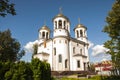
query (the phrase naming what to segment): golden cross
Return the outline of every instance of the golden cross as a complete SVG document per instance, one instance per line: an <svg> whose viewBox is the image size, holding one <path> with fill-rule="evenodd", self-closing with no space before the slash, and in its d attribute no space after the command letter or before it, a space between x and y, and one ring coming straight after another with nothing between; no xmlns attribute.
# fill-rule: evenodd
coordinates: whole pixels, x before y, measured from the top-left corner
<svg viewBox="0 0 120 80"><path fill-rule="evenodd" d="M60 7L59 10L62 15L62 7Z"/></svg>
<svg viewBox="0 0 120 80"><path fill-rule="evenodd" d="M78 18L78 22L80 25L80 18Z"/></svg>

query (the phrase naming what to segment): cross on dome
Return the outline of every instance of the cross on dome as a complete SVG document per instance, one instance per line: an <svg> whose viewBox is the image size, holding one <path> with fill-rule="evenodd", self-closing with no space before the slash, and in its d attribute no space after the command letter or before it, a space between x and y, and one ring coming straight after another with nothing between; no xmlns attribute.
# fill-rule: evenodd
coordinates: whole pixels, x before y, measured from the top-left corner
<svg viewBox="0 0 120 80"><path fill-rule="evenodd" d="M78 22L80 25L80 18L78 18Z"/></svg>
<svg viewBox="0 0 120 80"><path fill-rule="evenodd" d="M62 14L62 7L59 8L60 14Z"/></svg>

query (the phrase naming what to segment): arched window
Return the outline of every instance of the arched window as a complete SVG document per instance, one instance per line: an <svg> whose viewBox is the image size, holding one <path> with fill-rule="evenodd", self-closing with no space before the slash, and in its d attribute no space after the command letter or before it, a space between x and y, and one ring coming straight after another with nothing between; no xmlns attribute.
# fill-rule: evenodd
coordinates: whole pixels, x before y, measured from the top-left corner
<svg viewBox="0 0 120 80"><path fill-rule="evenodd" d="M82 54L82 49L80 49L80 54Z"/></svg>
<svg viewBox="0 0 120 80"><path fill-rule="evenodd" d="M59 20L59 27L61 30L62 26L62 20Z"/></svg>
<svg viewBox="0 0 120 80"><path fill-rule="evenodd" d="M56 55L56 48L54 48L54 55Z"/></svg>
<svg viewBox="0 0 120 80"><path fill-rule="evenodd" d="M57 29L57 21L55 21L55 29Z"/></svg>
<svg viewBox="0 0 120 80"><path fill-rule="evenodd" d="M67 44L67 40L65 40L66 45Z"/></svg>
<svg viewBox="0 0 120 80"><path fill-rule="evenodd" d="M63 62L62 61L62 55L59 55L59 63Z"/></svg>
<svg viewBox="0 0 120 80"><path fill-rule="evenodd" d="M43 38L45 38L45 32L43 32L42 35Z"/></svg>
<svg viewBox="0 0 120 80"><path fill-rule="evenodd" d="M77 68L80 68L80 60L77 60Z"/></svg>
<svg viewBox="0 0 120 80"><path fill-rule="evenodd" d="M73 55L75 52L75 47L73 47Z"/></svg>
<svg viewBox="0 0 120 80"><path fill-rule="evenodd" d="M83 33L81 29L80 32L80 37L83 37Z"/></svg>
<svg viewBox="0 0 120 80"><path fill-rule="evenodd" d="M65 63L65 68L69 67L67 66L68 64L68 60L66 58Z"/></svg>
<svg viewBox="0 0 120 80"><path fill-rule="evenodd" d="M48 39L48 31L46 34L46 39Z"/></svg>
<svg viewBox="0 0 120 80"><path fill-rule="evenodd" d="M76 34L77 32L77 39L79 36L78 30L77 29Z"/></svg>

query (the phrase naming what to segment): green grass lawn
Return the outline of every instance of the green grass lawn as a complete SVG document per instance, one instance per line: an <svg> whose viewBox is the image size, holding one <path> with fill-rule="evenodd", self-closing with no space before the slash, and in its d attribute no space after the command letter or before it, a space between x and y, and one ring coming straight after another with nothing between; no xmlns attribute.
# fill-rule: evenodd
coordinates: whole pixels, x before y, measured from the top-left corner
<svg viewBox="0 0 120 80"><path fill-rule="evenodd" d="M88 79L84 78L86 79L82 78L80 79L72 78L63 78L59 80L97 80L95 79Z"/></svg>
<svg viewBox="0 0 120 80"><path fill-rule="evenodd" d="M120 80L120 76L106 76L96 75L94 76L90 77L92 78L87 79L86 77L74 78L66 77L58 78L54 78L51 80Z"/></svg>
<svg viewBox="0 0 120 80"><path fill-rule="evenodd" d="M120 76L102 76L96 75L96 76L89 78L91 79L83 78L77 78L79 79L75 78L65 78L65 77L61 79L57 79L60 80L120 80Z"/></svg>

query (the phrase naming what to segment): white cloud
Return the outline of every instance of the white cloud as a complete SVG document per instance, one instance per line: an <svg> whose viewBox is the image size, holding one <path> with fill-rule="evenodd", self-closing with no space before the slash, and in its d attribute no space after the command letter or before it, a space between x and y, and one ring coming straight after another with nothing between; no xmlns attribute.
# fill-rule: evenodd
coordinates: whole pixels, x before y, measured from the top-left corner
<svg viewBox="0 0 120 80"><path fill-rule="evenodd" d="M102 54L101 57L102 58L101 61L111 60L109 59L111 59L111 55L107 54Z"/></svg>
<svg viewBox="0 0 120 80"><path fill-rule="evenodd" d="M108 59L104 58L103 57L102 61L106 61Z"/></svg>
<svg viewBox="0 0 120 80"><path fill-rule="evenodd" d="M32 42L28 42L24 47L25 52L28 53L33 53L33 45L39 42L37 41L39 40L36 40Z"/></svg>
<svg viewBox="0 0 120 80"><path fill-rule="evenodd" d="M91 52L90 56L92 61L95 62L100 62L106 60L110 60L111 59L111 55L105 53L110 49L105 48L104 45L96 45L90 41L88 41L89 45L89 49Z"/></svg>
<svg viewBox="0 0 120 80"><path fill-rule="evenodd" d="M93 47L92 48L92 56L97 56L101 54L104 54L109 50L102 45L97 45Z"/></svg>
<svg viewBox="0 0 120 80"><path fill-rule="evenodd" d="M90 41L88 41L89 45L88 47L89 49L93 47L94 45L95 44Z"/></svg>

